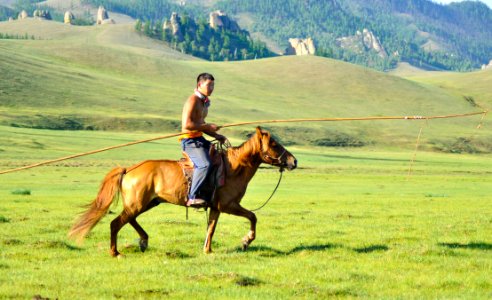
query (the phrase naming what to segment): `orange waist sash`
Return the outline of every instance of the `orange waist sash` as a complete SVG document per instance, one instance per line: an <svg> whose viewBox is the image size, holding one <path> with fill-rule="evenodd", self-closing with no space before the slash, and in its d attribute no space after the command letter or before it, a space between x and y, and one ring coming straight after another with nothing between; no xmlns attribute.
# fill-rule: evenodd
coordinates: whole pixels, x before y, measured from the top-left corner
<svg viewBox="0 0 492 300"><path fill-rule="evenodd" d="M182 139L193 138L197 138L203 136L203 133L200 131L189 131L191 132L183 133L183 134L179 136L178 140L181 141Z"/></svg>

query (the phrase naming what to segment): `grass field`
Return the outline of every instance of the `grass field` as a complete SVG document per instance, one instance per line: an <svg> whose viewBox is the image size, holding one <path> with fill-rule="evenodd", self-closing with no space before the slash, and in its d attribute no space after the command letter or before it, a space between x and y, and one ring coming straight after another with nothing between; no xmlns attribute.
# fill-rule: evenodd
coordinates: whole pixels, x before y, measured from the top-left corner
<svg viewBox="0 0 492 300"><path fill-rule="evenodd" d="M227 215L221 216L214 241L214 254L206 255L201 252L205 231L205 214L191 211L189 221L185 221L185 209L164 204L138 218L151 237L148 251L140 254L136 234L131 227L124 227L119 236L120 246L125 258L120 260L109 257L109 223L115 215L110 214L98 224L82 246L66 239L66 235L81 206L92 200L105 173L118 164L126 166L147 158L176 158L178 145L174 139L99 154L89 157L1 176L0 195L0 298L29 298L36 295L53 298L190 298L223 299L356 298L447 298L486 299L492 297L492 232L491 175L492 161L490 155L461 155L418 152L410 178L408 172L412 151L387 151L369 148L353 150L295 147L289 148L299 159L299 169L286 173L282 185L270 204L256 214L259 218L257 239L246 253L240 250L240 239L248 230L247 220ZM74 135L70 132L0 127L2 133L0 167L4 169L26 163L145 137L137 134L86 132ZM278 171L263 167L255 177L243 202L244 207L255 208L264 201L276 183Z"/></svg>
<svg viewBox="0 0 492 300"><path fill-rule="evenodd" d="M187 222L184 208L164 204L138 218L150 236L150 248L144 253L139 252L136 232L126 225L119 234L119 246L126 259L114 259L109 256L109 223L122 207L116 207L94 229L83 245L76 245L65 236L84 205L92 201L105 174L116 165L129 166L146 159L179 158L180 150L176 139L157 141L0 176L0 299L29 299L36 295L53 299L165 299L316 299L335 298L416 299L490 299L492 295L492 171L492 128L487 118L482 129L476 129L480 116L471 118L425 121L307 123L267 126L298 157L299 169L286 173L279 190L270 203L258 213L258 237L247 252L240 251L240 240L250 227L245 219L227 215L220 216L211 255L202 254L206 214L191 211ZM320 57L280 57L255 61L211 63L183 55L133 32L131 24L93 27L78 27L34 19L0 23L0 32L33 35L36 40L0 40L0 171L50 159L179 131L182 101L191 93L197 73L208 70L217 77L209 121L220 124L267 119L453 114L481 110L463 99L466 95L487 109L492 105L492 71L459 74L424 72L407 67L391 75ZM279 175L275 168L260 168L242 202L247 209L260 206L273 190ZM338 135L365 145L358 148L335 148L314 146ZM222 130L237 146L255 127L240 127ZM422 125L423 133L410 177L409 171L417 136Z"/></svg>
<svg viewBox="0 0 492 300"><path fill-rule="evenodd" d="M492 91L489 87L492 80L492 72L478 72L459 75L402 78L334 60L317 57L281 57L251 61L211 63L178 53L160 43L139 35L128 24L93 27L76 27L53 22L29 19L21 21L0 23L0 32L35 35L36 40L0 40L0 124L26 127L60 129L77 129L92 128L97 130L163 132L174 131L178 128L182 104L194 86L196 75L204 70L213 73L217 79L210 119L220 124L266 119L423 115L440 115L461 113L481 110L470 105L462 96L470 96L486 108L492 104ZM325 124L296 124L283 134L299 144L312 145L321 137L342 133L365 144L372 144L407 147L414 143L419 127L415 122L381 122L368 125L364 123L337 123ZM486 126L478 133L474 130L481 117L432 121L425 131L424 145L429 149L455 143L457 138L474 138L476 148L491 152L492 130ZM235 136L240 136L242 129L230 132Z"/></svg>

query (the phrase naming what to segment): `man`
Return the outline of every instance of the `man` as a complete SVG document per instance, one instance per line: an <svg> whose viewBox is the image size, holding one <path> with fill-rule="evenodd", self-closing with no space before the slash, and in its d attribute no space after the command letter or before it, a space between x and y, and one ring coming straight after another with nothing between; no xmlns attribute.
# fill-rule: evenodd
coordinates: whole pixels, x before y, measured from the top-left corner
<svg viewBox="0 0 492 300"><path fill-rule="evenodd" d="M217 125L212 123L206 123L205 120L208 114L208 108L211 104L209 99L214 89L214 77L208 73L202 73L197 78L197 85L193 94L189 97L184 105L182 115L182 134L180 138L183 152L186 152L194 164L194 171L193 178L188 197L187 206L196 207L202 207L208 205L199 192L211 168L211 160L209 155L210 143L203 136L204 133L216 139L222 143L227 139L216 132L221 128Z"/></svg>

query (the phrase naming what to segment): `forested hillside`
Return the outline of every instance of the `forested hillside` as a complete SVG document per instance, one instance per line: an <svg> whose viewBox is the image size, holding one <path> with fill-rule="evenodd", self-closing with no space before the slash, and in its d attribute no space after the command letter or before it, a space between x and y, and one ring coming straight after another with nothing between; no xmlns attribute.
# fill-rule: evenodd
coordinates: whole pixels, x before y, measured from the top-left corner
<svg viewBox="0 0 492 300"><path fill-rule="evenodd" d="M176 14L177 22L180 28L180 34L174 34L170 28L164 29L161 20L155 21L148 20L143 23L138 19L135 28L137 30L152 38L158 39L167 42L169 46L181 52L212 61L221 61L242 60L275 56L268 50L265 44L251 39L248 32L243 30L231 30L223 28L212 28L208 22L204 18L196 21L187 15L180 17Z"/></svg>
<svg viewBox="0 0 492 300"><path fill-rule="evenodd" d="M476 1L468 1L453 3L445 6L426 0L397 1L393 0L386 1L370 0L366 1L358 0L348 0L358 5L358 13L369 17L371 28L377 33L386 49L392 53L398 51L402 59L415 65L426 64L442 69L446 69L462 71L478 68L492 59L492 11L483 3Z"/></svg>
<svg viewBox="0 0 492 300"><path fill-rule="evenodd" d="M240 47L228 48L224 33L209 34L198 41L195 28L208 23L208 15L212 10L221 9L231 16L240 19L246 15L249 21L245 29L259 34L284 49L289 45L288 38L305 38L310 37L314 40L317 55L338 59L382 70L394 68L398 62L404 61L421 68L445 70L466 71L480 68L492 59L492 11L484 4L478 1L466 1L444 5L427 0L225 0L207 2L207 6L194 2L167 0L81 0L82 3L96 6L103 5L108 10L126 14L140 20L143 27L147 22L152 31L146 31L147 35L167 41L178 50L208 59L217 60L227 60L260 57L270 55L253 55L253 51L267 53L257 48L262 44L250 42ZM168 36L163 38L160 31L155 26L163 23L174 11L190 20L189 40L174 41ZM378 53L369 47L351 44L364 29L375 37L385 54ZM36 0L17 0L15 8L32 7ZM5 20L12 11L0 10L0 16ZM248 55L237 55L241 49L247 49ZM241 36L235 36L231 39L241 40ZM61 19L57 14L52 13L55 19Z"/></svg>
<svg viewBox="0 0 492 300"><path fill-rule="evenodd" d="M426 0L408 0L404 1L390 0L347 0L343 1L333 0L322 1L312 0L272 0L268 1L256 0L245 1L235 0L222 0L218 6L234 14L249 13L254 16L255 21L252 29L261 32L285 47L289 37L313 37L322 55L383 69L393 66L398 61L403 60L419 66L427 65L441 69L458 70L467 70L478 68L492 58L492 12L487 6L479 2L469 2L455 3L445 6ZM389 54L388 58L378 58L372 53L356 53L346 49L341 49L337 44L337 38L352 35L365 28L372 31ZM426 44L435 45L426 48Z"/></svg>

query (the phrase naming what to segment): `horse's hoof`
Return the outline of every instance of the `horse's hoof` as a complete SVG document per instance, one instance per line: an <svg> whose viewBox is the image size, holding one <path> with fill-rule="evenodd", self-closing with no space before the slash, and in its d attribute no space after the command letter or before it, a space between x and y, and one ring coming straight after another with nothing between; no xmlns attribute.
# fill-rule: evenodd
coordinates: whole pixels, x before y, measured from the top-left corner
<svg viewBox="0 0 492 300"><path fill-rule="evenodd" d="M119 260L121 260L125 258L126 257L122 254L120 253L115 257Z"/></svg>
<svg viewBox="0 0 492 300"><path fill-rule="evenodd" d="M148 240L140 240L139 243L139 245L141 252L145 252L148 247Z"/></svg>
<svg viewBox="0 0 492 300"><path fill-rule="evenodd" d="M242 250L245 251L248 249L249 245L247 242L243 242L242 245Z"/></svg>

